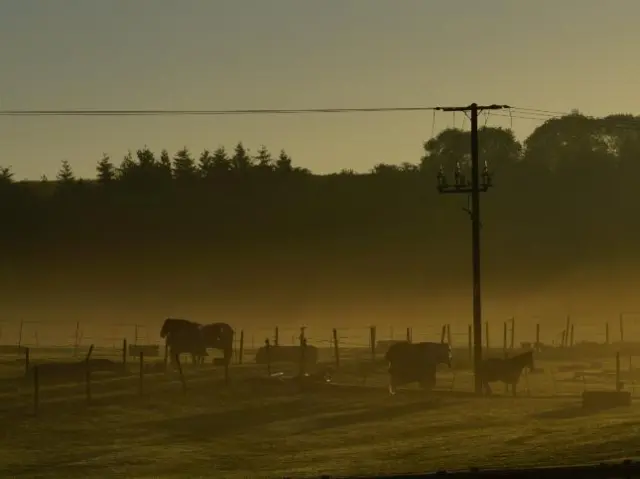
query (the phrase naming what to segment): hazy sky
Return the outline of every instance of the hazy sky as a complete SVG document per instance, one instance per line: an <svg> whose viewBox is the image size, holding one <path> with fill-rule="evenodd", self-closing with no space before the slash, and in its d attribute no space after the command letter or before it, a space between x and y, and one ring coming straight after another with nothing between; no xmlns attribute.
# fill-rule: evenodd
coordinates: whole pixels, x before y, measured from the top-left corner
<svg viewBox="0 0 640 479"><path fill-rule="evenodd" d="M634 0L293 0L0 0L0 109L112 108L117 109L169 108L176 109L299 108L458 105L474 101L559 111L578 108L588 114L640 111L636 84L640 74L636 50L640 42L640 1ZM1 165L12 165L18 177L54 176L61 160L68 159L80 175L93 175L95 163L105 151L119 162L127 150L142 147L175 150L187 144L194 152L243 140L253 152L261 143L276 151L285 147L297 163L322 173L347 168L366 170L378 162L416 161L432 131L432 113L240 117L96 118L32 118L0 117ZM529 133L537 122L515 118L513 126L520 137ZM436 130L453 124L451 113L436 116ZM487 124L508 126L509 119L492 117Z"/></svg>

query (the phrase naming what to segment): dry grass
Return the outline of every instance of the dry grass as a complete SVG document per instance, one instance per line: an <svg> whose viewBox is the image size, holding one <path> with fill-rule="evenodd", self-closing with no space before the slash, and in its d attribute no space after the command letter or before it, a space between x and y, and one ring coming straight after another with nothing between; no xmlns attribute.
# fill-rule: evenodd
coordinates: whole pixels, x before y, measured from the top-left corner
<svg viewBox="0 0 640 479"><path fill-rule="evenodd" d="M189 372L189 391L183 395L176 375L155 374L145 377L145 394L141 397L137 394L138 380L135 375L94 384L92 405L85 404L83 384L42 388L40 417L31 417L30 384L22 380L12 388L5 388L0 400L5 409L0 450L0 469L5 477L176 477L251 477L266 476L400 472L492 466L541 465L580 463L629 457L640 451L640 408L632 407L587 414L580 407L577 395L586 386L580 381L571 380L573 373L531 375L528 380L532 396L505 397L500 385L494 398L475 398L462 393L472 385L469 373L458 372L452 385L453 374L444 370L439 379L442 390L430 396L416 390L406 390L391 398L384 388L385 374L374 374L360 387L327 386L302 393L292 384L276 385L273 380L255 380L265 374L264 368L248 366L233 368L233 384L226 388L220 381L220 371ZM347 363L335 380L343 385L361 382L352 372L358 368ZM611 387L608 383L592 384L591 388Z"/></svg>

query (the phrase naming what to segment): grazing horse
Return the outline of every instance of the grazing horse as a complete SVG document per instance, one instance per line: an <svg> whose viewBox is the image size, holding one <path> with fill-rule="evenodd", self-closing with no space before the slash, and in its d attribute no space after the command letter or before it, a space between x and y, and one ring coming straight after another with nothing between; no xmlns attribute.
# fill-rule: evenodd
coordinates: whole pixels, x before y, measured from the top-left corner
<svg viewBox="0 0 640 479"><path fill-rule="evenodd" d="M190 353L194 364L198 363L198 359L208 355L206 351L205 342L201 330L201 324L183 319L171 318L167 318L164 322L160 332L161 338L166 339L171 355L171 361L175 363L175 356L184 353Z"/></svg>
<svg viewBox="0 0 640 479"><path fill-rule="evenodd" d="M225 365L229 365L231 361L233 352L234 329L229 324L220 322L200 326L200 331L204 341L205 348L212 348L222 350L224 354Z"/></svg>
<svg viewBox="0 0 640 479"><path fill-rule="evenodd" d="M436 371L438 364L447 364L450 368L452 358L450 345L445 343L424 342L418 343L401 342L391 345L384 357L389 365L389 372L390 378L389 391L392 395L396 393L396 387L417 381L423 389L430 389L435 386L436 378Z"/></svg>
<svg viewBox="0 0 640 479"><path fill-rule="evenodd" d="M485 359L480 363L479 374L481 378L484 390L490 395L492 391L489 383L499 381L503 382L507 387L511 386L513 396L516 396L516 387L524 368L528 368L530 371L534 369L533 356L533 351L528 351L510 358L489 358Z"/></svg>

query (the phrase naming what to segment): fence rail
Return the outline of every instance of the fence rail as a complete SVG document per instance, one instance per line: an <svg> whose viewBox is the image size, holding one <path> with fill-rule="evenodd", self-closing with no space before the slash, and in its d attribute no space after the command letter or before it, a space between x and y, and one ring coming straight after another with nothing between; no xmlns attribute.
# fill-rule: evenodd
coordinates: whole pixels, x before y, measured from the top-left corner
<svg viewBox="0 0 640 479"><path fill-rule="evenodd" d="M532 317L489 319L483 326L483 346L489 350L512 349L528 345L546 345L566 347L585 342L605 343L640 341L640 313L626 311L602 317L591 317L576 315L568 315L551 318ZM98 347L119 348L124 337L132 348L139 345L146 348L158 347L157 353L148 348L148 354L161 354L164 342L159 336L160 323L125 323L102 325L86 322L23 321L0 321L0 354L19 354L22 347L68 347L77 350L91 343ZM337 326L337 338L332 334L332 327L313 325L298 327L289 327L276 326L268 328L237 324L236 329L244 332L244 348L255 350L264 344L265 339L269 339L273 345L297 345L303 336L308 344L320 348L332 348L336 339L342 348L371 348L371 330L369 326L355 327L342 327ZM415 324L404 327L376 325L376 340L445 341L455 348L469 348L471 340L471 326L458 321L441 324ZM234 342L237 350L240 334L236 334Z"/></svg>

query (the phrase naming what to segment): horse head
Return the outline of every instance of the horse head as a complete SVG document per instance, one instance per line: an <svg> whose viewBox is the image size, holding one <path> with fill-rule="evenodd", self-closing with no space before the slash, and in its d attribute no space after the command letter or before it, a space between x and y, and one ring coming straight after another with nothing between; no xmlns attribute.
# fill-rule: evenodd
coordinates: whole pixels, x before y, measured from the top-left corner
<svg viewBox="0 0 640 479"><path fill-rule="evenodd" d="M163 340L168 335L171 323L171 318L167 318L163 323L160 333L160 336Z"/></svg>

